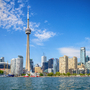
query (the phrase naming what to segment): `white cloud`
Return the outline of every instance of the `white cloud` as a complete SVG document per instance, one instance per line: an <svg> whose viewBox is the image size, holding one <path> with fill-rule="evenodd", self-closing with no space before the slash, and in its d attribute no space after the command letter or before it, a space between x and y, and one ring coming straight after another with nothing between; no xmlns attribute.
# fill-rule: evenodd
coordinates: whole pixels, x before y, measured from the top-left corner
<svg viewBox="0 0 90 90"><path fill-rule="evenodd" d="M24 7L24 4L19 4L19 7L17 8L13 7L15 6L15 2L13 1L12 1L9 3L8 3L2 0L0 0L0 26L4 28L9 29L11 27L13 27L14 30L22 30L22 28L24 24L23 20L21 20L23 19L19 17L22 15L23 15L23 13L21 9ZM5 0L8 1L9 2L9 0Z"/></svg>
<svg viewBox="0 0 90 90"><path fill-rule="evenodd" d="M33 32L34 31L40 26L40 23L32 22L30 22L30 26L29 26Z"/></svg>
<svg viewBox="0 0 90 90"><path fill-rule="evenodd" d="M47 23L49 21L45 20L44 23Z"/></svg>
<svg viewBox="0 0 90 90"><path fill-rule="evenodd" d="M63 47L64 48L60 48L58 49L60 54L62 55L66 55L70 57L76 56L76 57L80 58L80 49L73 48Z"/></svg>
<svg viewBox="0 0 90 90"><path fill-rule="evenodd" d="M38 39L33 39L33 43L34 42L38 45L43 45L43 41L45 41L50 38L56 35L56 33L50 31L46 31L46 29L42 31L40 30L39 30L33 35Z"/></svg>
<svg viewBox="0 0 90 90"><path fill-rule="evenodd" d="M30 44L30 47L35 47L35 46Z"/></svg>

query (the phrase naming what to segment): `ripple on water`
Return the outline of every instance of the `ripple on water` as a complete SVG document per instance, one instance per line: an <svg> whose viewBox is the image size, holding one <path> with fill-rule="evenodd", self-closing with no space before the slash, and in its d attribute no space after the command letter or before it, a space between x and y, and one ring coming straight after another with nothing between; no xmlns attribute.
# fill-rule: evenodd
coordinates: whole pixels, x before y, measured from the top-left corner
<svg viewBox="0 0 90 90"><path fill-rule="evenodd" d="M23 78L19 77L21 78L15 77L0 77L0 90L90 90L90 77L63 77L65 78L59 77L48 77L42 78L44 77L34 78L25 78L21 77Z"/></svg>

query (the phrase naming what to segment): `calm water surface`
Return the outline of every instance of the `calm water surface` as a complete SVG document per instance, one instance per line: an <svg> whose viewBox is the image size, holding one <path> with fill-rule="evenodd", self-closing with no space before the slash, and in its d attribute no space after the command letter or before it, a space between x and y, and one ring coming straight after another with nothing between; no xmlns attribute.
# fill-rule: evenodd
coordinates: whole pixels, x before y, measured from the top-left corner
<svg viewBox="0 0 90 90"><path fill-rule="evenodd" d="M19 78L15 77L0 77L0 90L90 90L90 77L41 77L31 78L27 78L19 77L21 78L17 77Z"/></svg>

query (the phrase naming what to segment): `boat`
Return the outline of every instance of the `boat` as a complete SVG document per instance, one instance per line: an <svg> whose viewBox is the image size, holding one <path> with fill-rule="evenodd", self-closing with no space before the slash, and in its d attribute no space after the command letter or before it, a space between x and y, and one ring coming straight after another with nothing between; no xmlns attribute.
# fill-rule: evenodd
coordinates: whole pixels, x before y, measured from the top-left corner
<svg viewBox="0 0 90 90"><path fill-rule="evenodd" d="M0 75L0 77L7 77L7 75Z"/></svg>
<svg viewBox="0 0 90 90"><path fill-rule="evenodd" d="M8 77L14 77L14 75L12 74L8 74Z"/></svg>
<svg viewBox="0 0 90 90"><path fill-rule="evenodd" d="M30 77L26 74L26 75L22 77Z"/></svg>

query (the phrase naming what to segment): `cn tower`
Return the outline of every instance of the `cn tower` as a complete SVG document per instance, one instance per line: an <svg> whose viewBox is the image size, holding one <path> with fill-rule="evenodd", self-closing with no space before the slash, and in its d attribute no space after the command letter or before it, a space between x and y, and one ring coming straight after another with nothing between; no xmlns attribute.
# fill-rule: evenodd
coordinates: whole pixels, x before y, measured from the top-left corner
<svg viewBox="0 0 90 90"><path fill-rule="evenodd" d="M29 34L31 34L31 29L29 27L29 9L28 7L27 18L27 30L26 28L25 32L27 35L27 44L26 57L26 70L29 71L30 71L30 58L29 45Z"/></svg>

